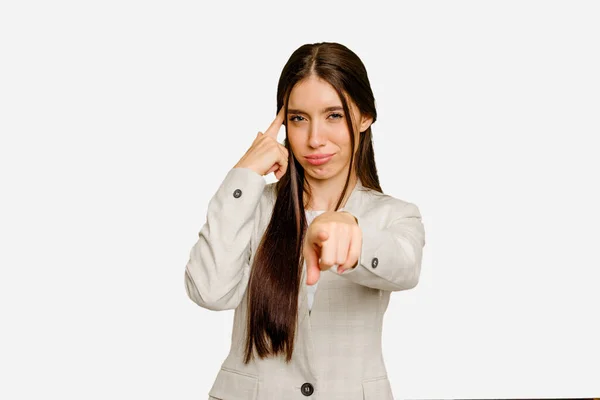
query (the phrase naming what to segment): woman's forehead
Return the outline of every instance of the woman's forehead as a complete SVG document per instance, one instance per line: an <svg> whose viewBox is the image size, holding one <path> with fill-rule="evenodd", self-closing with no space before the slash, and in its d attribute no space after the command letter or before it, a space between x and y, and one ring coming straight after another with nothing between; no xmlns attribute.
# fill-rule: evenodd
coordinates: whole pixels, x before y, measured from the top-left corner
<svg viewBox="0 0 600 400"><path fill-rule="evenodd" d="M288 110L290 112L299 112L311 114L315 114L324 113L332 111L337 108L343 112L342 102L336 90L327 82L320 79L311 79L309 80L304 80L295 85L290 93ZM354 111L356 107L349 97L346 94L345 97L349 107Z"/></svg>

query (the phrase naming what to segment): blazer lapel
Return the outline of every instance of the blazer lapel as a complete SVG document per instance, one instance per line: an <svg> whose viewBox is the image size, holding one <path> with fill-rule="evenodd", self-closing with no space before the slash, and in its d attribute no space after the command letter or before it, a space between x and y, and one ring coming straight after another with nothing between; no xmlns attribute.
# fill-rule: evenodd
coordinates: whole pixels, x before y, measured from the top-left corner
<svg viewBox="0 0 600 400"><path fill-rule="evenodd" d="M310 330L310 318L306 319L309 315L307 295L308 294L306 282L306 264L304 261L302 268L302 272L300 284L298 314L298 326L306 322L309 326L309 332ZM359 211L358 208L360 201L361 192L368 190L362 184L360 178L358 178L357 182L350 195L344 207L339 209L338 212L347 211L354 215ZM313 309L315 306L317 297L316 292L313 304ZM323 273L331 273L331 270L321 272L323 278Z"/></svg>
<svg viewBox="0 0 600 400"><path fill-rule="evenodd" d="M299 332L302 331L305 341L305 361L313 376L317 377L317 369L313 362L314 344L308 306L306 278L306 263L303 262L299 293L298 320L297 326ZM360 196L365 189L359 178L347 201L345 206L337 211L347 211L355 215L360 211L359 208L361 201ZM330 278L330 274L338 272L333 272L329 269L321 272L320 281L324 282ZM312 308L315 309L318 304L319 293L319 289L317 288Z"/></svg>

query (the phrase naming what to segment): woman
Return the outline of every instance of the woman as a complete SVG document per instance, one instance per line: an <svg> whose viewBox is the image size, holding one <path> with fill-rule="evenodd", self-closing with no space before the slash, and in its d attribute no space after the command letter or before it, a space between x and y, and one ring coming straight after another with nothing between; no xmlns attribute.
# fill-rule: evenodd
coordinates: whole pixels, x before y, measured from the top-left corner
<svg viewBox="0 0 600 400"><path fill-rule="evenodd" d="M425 240L420 212L415 204L384 194L380 187L374 157L371 126L376 120L374 98L365 68L359 57L346 47L336 43L305 44L296 50L283 68L277 91L277 116L265 133L259 132L248 150L227 175L208 205L207 218L191 251L185 274L187 296L202 307L213 310L235 309L231 351L221 366L208 397L227 400L300 399L305 398L331 400L393 399L381 348L382 321L392 291L412 289L418 283ZM277 142L277 134L283 123L286 135L283 145ZM267 185L263 177L273 171L278 181Z"/></svg>

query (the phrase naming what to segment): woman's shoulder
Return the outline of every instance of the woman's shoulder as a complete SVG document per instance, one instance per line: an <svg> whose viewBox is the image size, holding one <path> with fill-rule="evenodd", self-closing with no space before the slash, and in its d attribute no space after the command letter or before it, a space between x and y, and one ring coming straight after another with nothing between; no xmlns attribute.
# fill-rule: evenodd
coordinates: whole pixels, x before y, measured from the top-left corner
<svg viewBox="0 0 600 400"><path fill-rule="evenodd" d="M415 202L399 196L381 192L369 188L365 188L364 193L365 200L363 202L365 208L380 211L385 211L390 214L397 214L395 215L403 214L420 215L419 209Z"/></svg>
<svg viewBox="0 0 600 400"><path fill-rule="evenodd" d="M419 208L414 202L402 197L397 196L389 193L380 192L374 189L366 187L362 187L358 192L361 197L359 204L361 204L364 210L384 211L390 214L401 214L420 215ZM264 188L261 203L265 210L271 211L277 198L276 188L277 182L267 183Z"/></svg>

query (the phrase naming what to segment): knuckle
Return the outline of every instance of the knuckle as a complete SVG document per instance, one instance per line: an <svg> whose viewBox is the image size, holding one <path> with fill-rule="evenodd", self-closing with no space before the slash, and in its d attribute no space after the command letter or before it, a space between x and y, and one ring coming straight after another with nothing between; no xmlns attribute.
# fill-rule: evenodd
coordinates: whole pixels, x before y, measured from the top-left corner
<svg viewBox="0 0 600 400"><path fill-rule="evenodd" d="M325 259L325 264L329 266L335 265L336 261L333 257L329 256L328 255Z"/></svg>

